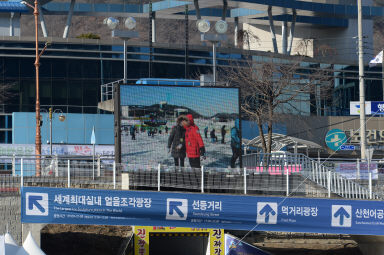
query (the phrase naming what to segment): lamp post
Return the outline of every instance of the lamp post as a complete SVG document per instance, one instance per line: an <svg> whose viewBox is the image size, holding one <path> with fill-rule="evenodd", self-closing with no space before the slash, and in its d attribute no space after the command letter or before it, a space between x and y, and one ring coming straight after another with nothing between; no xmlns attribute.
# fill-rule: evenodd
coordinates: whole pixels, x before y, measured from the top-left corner
<svg viewBox="0 0 384 255"><path fill-rule="evenodd" d="M366 160L367 159L366 154L366 130L365 101L365 97L364 74L364 69L363 46L363 39L362 16L362 0L357 0L358 12L358 48L359 70L359 90L360 112L360 131L361 159Z"/></svg>
<svg viewBox="0 0 384 255"><path fill-rule="evenodd" d="M38 9L38 1L36 0L34 2L34 6L23 0L21 3L33 9L33 14L35 18L35 63L34 63L36 71L36 103L35 107L36 113L36 130L35 143L36 165L36 176L41 176L41 167L40 163L41 155L41 141L40 118L40 108L39 85L39 69L40 63L39 61L41 56L49 45L47 42L45 46L39 54L38 37L38 18L39 14Z"/></svg>
<svg viewBox="0 0 384 255"><path fill-rule="evenodd" d="M121 139L120 106L120 85L121 84L117 83L114 88L113 96L114 100L114 124L115 146L115 163L121 163ZM123 59L124 63L124 83L127 83L127 62L126 41L133 38L138 38L138 34L136 31L118 30L116 28L120 21L112 17L104 19L104 23L112 30L112 37L116 37L122 39L124 42L124 49L123 53L124 55ZM132 30L136 27L136 22L134 18L129 17L125 20L124 25L127 29Z"/></svg>
<svg viewBox="0 0 384 255"><path fill-rule="evenodd" d="M215 29L217 33L218 34L207 33L210 29L210 25L209 21L205 20L198 20L197 22L197 26L198 30L202 33L201 41L210 41L212 44L212 66L213 80L213 84L216 85L216 77L217 79L216 70L216 44L219 42L224 41L228 38L225 34L228 28L227 24L224 20L220 20L215 23Z"/></svg>
<svg viewBox="0 0 384 255"><path fill-rule="evenodd" d="M53 114L56 113L60 113L59 118L59 119L61 122L65 121L66 118L61 109L57 109L53 111L53 108L49 108L49 112L50 128L50 155L52 155L53 142L52 135L52 124Z"/></svg>

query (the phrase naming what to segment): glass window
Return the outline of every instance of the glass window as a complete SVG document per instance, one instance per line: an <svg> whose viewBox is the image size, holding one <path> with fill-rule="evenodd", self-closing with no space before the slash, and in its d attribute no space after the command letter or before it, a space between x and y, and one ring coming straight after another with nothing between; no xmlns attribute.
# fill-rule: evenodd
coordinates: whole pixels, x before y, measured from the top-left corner
<svg viewBox="0 0 384 255"><path fill-rule="evenodd" d="M55 105L65 105L67 104L68 94L67 82L64 80L53 80L52 83L52 104Z"/></svg>
<svg viewBox="0 0 384 255"><path fill-rule="evenodd" d="M68 104L71 106L79 106L83 105L82 94L83 96L83 85L81 80L69 80L68 87Z"/></svg>
<svg viewBox="0 0 384 255"><path fill-rule="evenodd" d="M84 61L83 63L84 69L83 74L83 78L99 78L100 76L100 66L99 61Z"/></svg>
<svg viewBox="0 0 384 255"><path fill-rule="evenodd" d="M59 59L55 60L52 60L52 76L53 78L57 78L66 77L67 75L67 65L68 61L63 59Z"/></svg>
<svg viewBox="0 0 384 255"><path fill-rule="evenodd" d="M8 116L2 115L0 115L0 128L6 128L6 117Z"/></svg>
<svg viewBox="0 0 384 255"><path fill-rule="evenodd" d="M6 136L6 131L0 131L0 143L6 143L6 138L5 140Z"/></svg>
<svg viewBox="0 0 384 255"><path fill-rule="evenodd" d="M51 105L52 103L51 98L52 100L52 95L51 80L43 79L41 79L40 82L39 86L40 90L40 104L43 105Z"/></svg>
<svg viewBox="0 0 384 255"><path fill-rule="evenodd" d="M90 84L84 84L83 95L83 105L86 106L97 106L98 102L98 88L99 88L98 84L92 83Z"/></svg>
<svg viewBox="0 0 384 255"><path fill-rule="evenodd" d="M24 59L20 60L20 76L24 78L30 78L35 77L35 70L34 63L35 59L33 58L22 58Z"/></svg>

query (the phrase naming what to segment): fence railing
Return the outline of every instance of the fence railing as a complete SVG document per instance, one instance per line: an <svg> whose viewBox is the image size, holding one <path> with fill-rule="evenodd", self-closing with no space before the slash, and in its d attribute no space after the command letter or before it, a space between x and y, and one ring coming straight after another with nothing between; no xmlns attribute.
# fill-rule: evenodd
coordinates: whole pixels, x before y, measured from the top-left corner
<svg viewBox="0 0 384 255"><path fill-rule="evenodd" d="M307 181L298 173L290 173L282 175L272 175L268 173L260 173L252 169L242 168L235 169L206 167L196 168L168 166L162 165L147 165L137 164L135 165L123 165L121 171L122 188L126 189L168 191L178 190L191 192L212 193L224 193L247 194L268 195L283 196L287 195L311 197L325 197L327 193L312 185Z"/></svg>
<svg viewBox="0 0 384 255"><path fill-rule="evenodd" d="M349 179L314 160L300 154L286 154L279 156L272 154L250 154L243 156L243 168L222 168L206 167L196 168L161 165L127 164L115 164L112 159L99 157L94 161L90 158L42 157L40 161L41 176L36 177L36 165L38 161L33 157L0 157L0 165L6 166L6 169L0 171L0 194L17 193L22 186L72 187L81 188L118 189L197 192L206 193L227 193L284 196L319 197L342 197L352 199L381 199L383 194L384 175L380 174L375 175L369 174L367 179L358 181Z"/></svg>
<svg viewBox="0 0 384 255"><path fill-rule="evenodd" d="M0 157L0 194L17 193L23 185L34 186L69 187L82 187L87 188L91 187L110 188L114 186L113 182L115 179L115 187L117 180L116 167L114 167L113 158L96 156L94 161L92 157L61 157L41 156L39 159L34 156L29 156L19 157L15 156L13 157ZM40 169L40 176L37 176L37 169Z"/></svg>
<svg viewBox="0 0 384 255"><path fill-rule="evenodd" d="M378 178L377 168L374 176L372 171L368 171L363 179L361 174L358 179L353 179L348 171L337 171L334 164L332 168L326 165L324 161L315 160L301 154L292 154L288 153L284 154L279 154L274 153L270 154L251 154L243 156L243 163L245 167L262 173L267 172L272 175L280 175L288 173L299 173L306 181L310 181L317 185L318 187L326 190L328 194L327 196L335 195L346 198L353 199L381 199L383 196L382 185L375 185L374 179L381 180L381 178Z"/></svg>

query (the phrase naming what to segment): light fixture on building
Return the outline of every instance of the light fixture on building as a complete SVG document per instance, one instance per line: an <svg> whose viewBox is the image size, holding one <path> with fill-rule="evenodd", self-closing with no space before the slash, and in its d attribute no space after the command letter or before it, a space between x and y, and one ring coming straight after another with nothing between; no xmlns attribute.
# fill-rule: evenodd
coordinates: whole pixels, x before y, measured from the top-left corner
<svg viewBox="0 0 384 255"><path fill-rule="evenodd" d="M203 20L198 20L196 24L198 29L201 33L205 33L209 31L210 29L210 22L207 20L205 20L201 19Z"/></svg>
<svg viewBox="0 0 384 255"><path fill-rule="evenodd" d="M220 20L215 23L215 29L217 33L222 34L226 33L228 29L228 25L226 21L222 20Z"/></svg>
<svg viewBox="0 0 384 255"><path fill-rule="evenodd" d="M129 17L125 20L124 24L127 29L132 30L136 27L136 21L133 17Z"/></svg>
<svg viewBox="0 0 384 255"><path fill-rule="evenodd" d="M115 18L111 17L107 17L109 18L104 19L103 23L107 25L109 29L114 30L119 24L119 20Z"/></svg>

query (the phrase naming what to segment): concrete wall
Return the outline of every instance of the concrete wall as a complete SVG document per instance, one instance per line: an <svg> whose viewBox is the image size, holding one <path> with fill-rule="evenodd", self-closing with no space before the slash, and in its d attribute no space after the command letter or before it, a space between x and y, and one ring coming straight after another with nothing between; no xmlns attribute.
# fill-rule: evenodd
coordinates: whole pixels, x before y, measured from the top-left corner
<svg viewBox="0 0 384 255"><path fill-rule="evenodd" d="M93 125L95 128L96 144L114 144L114 139L113 122L114 116L110 114L65 114L66 118L63 122L59 121L59 114L54 114L52 122L52 130L53 144L90 144ZM12 128L13 144L35 144L35 113L19 112L13 113ZM50 132L50 125L47 113L42 113L43 124L41 127L42 143L46 144L49 140Z"/></svg>
<svg viewBox="0 0 384 255"><path fill-rule="evenodd" d="M22 243L22 233L21 214L20 216L21 210L21 203L20 196L1 196L0 199L0 234L6 233L8 227L8 231L18 244L21 245Z"/></svg>
<svg viewBox="0 0 384 255"><path fill-rule="evenodd" d="M248 41L243 42L244 49L248 49L253 50L269 52L274 52L270 30L269 25L258 25L243 23L243 29L249 32L251 36L248 45ZM313 40L308 40L308 41L304 48L302 42L304 38L312 38L308 35L305 37L301 32L299 26L295 26L299 31L294 33L295 35L292 48L291 55L295 55L299 54L311 57L314 57ZM278 49L280 54L282 51L282 39L281 32L282 28L281 23L283 22L274 22L275 26L276 37ZM255 36L256 39L251 37Z"/></svg>
<svg viewBox="0 0 384 255"><path fill-rule="evenodd" d="M339 27L325 27L300 24L296 24L294 37L291 55L304 55L310 57L316 57L322 60L348 64L358 64L358 49L357 38L352 38L357 36L357 19L350 19L347 28ZM269 52L274 52L269 25L254 25L243 23L243 30L248 31L259 39L250 41L250 48L244 41L243 45L244 49L248 49ZM373 20L363 20L363 34L366 38L363 39L364 43L364 60L366 64L378 53L373 52ZM282 28L282 22L274 22L279 53L282 53L282 38L281 34ZM290 21L287 26L290 28Z"/></svg>

